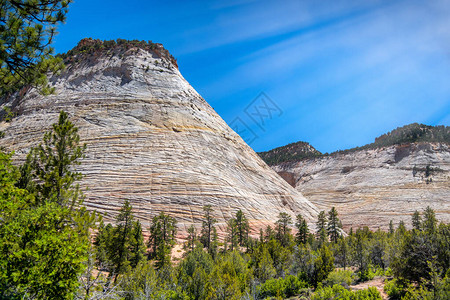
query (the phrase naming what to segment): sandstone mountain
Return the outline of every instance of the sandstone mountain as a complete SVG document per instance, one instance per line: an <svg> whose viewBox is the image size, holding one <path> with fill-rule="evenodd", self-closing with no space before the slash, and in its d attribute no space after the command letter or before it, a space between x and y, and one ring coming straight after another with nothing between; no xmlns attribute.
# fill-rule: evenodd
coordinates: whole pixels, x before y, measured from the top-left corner
<svg viewBox="0 0 450 300"><path fill-rule="evenodd" d="M420 124L412 124L395 130L376 139L374 143L360 147L317 157L293 161L286 161L272 165L272 168L285 178L295 188L322 210L329 210L332 206L336 207L341 216L344 228L367 226L373 229L387 229L390 219L396 224L402 220L410 227L411 214L416 210L423 211L428 205L434 209L439 220L450 223L450 127L439 126L433 127Z"/></svg>
<svg viewBox="0 0 450 300"><path fill-rule="evenodd" d="M311 222L317 214L318 209L268 167L258 156L220 117L180 74L175 59L160 44L123 40L104 42L86 39L64 56L66 68L61 74L50 76L49 80L56 92L48 96L41 96L34 89L21 91L19 95L1 103L2 107L9 106L16 115L10 122L1 122L0 129L5 135L0 142L6 149L15 151L17 161L23 160L30 147L36 146L41 140L43 135L57 119L60 110L66 111L78 128L82 143L87 143L87 154L79 169L85 176L81 184L87 188L85 204L90 208L101 212L107 220L112 220L125 199L130 200L136 216L142 220L147 228L150 218L161 211L175 215L182 233L190 223L201 224L202 206L211 204L219 223L219 231L225 231L224 220L241 208L255 228L261 227L274 222L280 212L285 211L292 215L300 213Z"/></svg>

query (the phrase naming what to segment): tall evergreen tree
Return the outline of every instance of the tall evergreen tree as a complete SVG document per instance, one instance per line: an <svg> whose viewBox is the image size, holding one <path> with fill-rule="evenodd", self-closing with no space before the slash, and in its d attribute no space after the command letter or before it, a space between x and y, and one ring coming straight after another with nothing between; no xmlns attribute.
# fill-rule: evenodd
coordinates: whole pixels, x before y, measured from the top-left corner
<svg viewBox="0 0 450 300"><path fill-rule="evenodd" d="M420 231L422 223L420 214L417 210L413 213L412 218L412 225L414 230Z"/></svg>
<svg viewBox="0 0 450 300"><path fill-rule="evenodd" d="M292 221L291 216L284 212L283 212L279 214L278 219L276 222L276 237L282 246L286 246L289 245L291 228L288 226L292 226Z"/></svg>
<svg viewBox="0 0 450 300"><path fill-rule="evenodd" d="M265 242L269 242L270 240L274 239L276 234L272 227L269 225L267 225L264 235L264 238Z"/></svg>
<svg viewBox="0 0 450 300"><path fill-rule="evenodd" d="M138 220L133 223L132 234L131 232L132 238L132 239L130 243L130 248L131 253L130 260L130 265L133 269L134 268L138 265L139 262L144 260L145 256L146 248L145 250L144 238L141 224L139 220Z"/></svg>
<svg viewBox="0 0 450 300"><path fill-rule="evenodd" d="M327 232L329 237L330 237L331 242L336 243L338 240L340 236L340 230L342 227L342 225L338 217L338 215L337 210L333 206L329 212L329 214L327 228Z"/></svg>
<svg viewBox="0 0 450 300"><path fill-rule="evenodd" d="M110 260L113 266L112 272L115 276L114 281L117 281L118 275L125 272L130 264L130 259L132 255L131 248L132 243L133 223L134 218L132 212L132 207L127 199L124 204L120 210L118 215L116 219L117 226L113 230L113 235L111 240L111 244L109 248L109 252Z"/></svg>
<svg viewBox="0 0 450 300"><path fill-rule="evenodd" d="M249 229L250 229L248 220L245 216L243 212L240 210L238 210L235 217L236 223L237 232L238 240L238 244L241 246L246 246L248 241Z"/></svg>
<svg viewBox="0 0 450 300"><path fill-rule="evenodd" d="M423 214L424 221L423 219L423 229L428 233L435 233L437 228L437 220L435 216L435 213L433 209L432 209L428 205Z"/></svg>
<svg viewBox="0 0 450 300"><path fill-rule="evenodd" d="M296 242L299 244L303 244L307 243L309 232L308 226L306 220L300 215L302 214L298 214L296 217L296 221L295 226L297 227Z"/></svg>
<svg viewBox="0 0 450 300"><path fill-rule="evenodd" d="M82 178L82 174L74 170L74 167L80 164L80 161L84 156L86 145L79 146L79 139L78 130L75 126L69 119L67 113L61 111L59 117L58 123L53 124L53 130L46 133L43 139L43 143L36 148L31 150L30 155L21 171L22 177L19 184L24 188L31 187L36 188L38 201L54 201L61 205L68 205L72 207L83 197L76 182ZM35 185L30 185L30 180L36 181Z"/></svg>
<svg viewBox="0 0 450 300"><path fill-rule="evenodd" d="M184 245L183 249L184 249L186 254L187 254L192 251L194 251L197 241L198 237L197 236L197 231L194 225L192 223L191 225L187 230L188 235L187 238L186 242Z"/></svg>
<svg viewBox="0 0 450 300"><path fill-rule="evenodd" d="M212 229L210 247L208 250L208 252L214 260L215 259L216 259L218 252L218 248L219 244L217 230L214 226Z"/></svg>
<svg viewBox="0 0 450 300"><path fill-rule="evenodd" d="M230 250L232 251L238 248L239 242L238 229L237 224L237 220L234 218L232 218L227 221L227 240L230 244Z"/></svg>
<svg viewBox="0 0 450 300"><path fill-rule="evenodd" d="M403 220L402 219L399 223L399 224L396 231L397 232L402 235L404 235L406 232L407 231L406 228L405 224Z"/></svg>
<svg viewBox="0 0 450 300"><path fill-rule="evenodd" d="M394 227L393 222L394 221L390 220L389 225L389 234L390 234L392 235L395 231Z"/></svg>
<svg viewBox="0 0 450 300"><path fill-rule="evenodd" d="M175 239L177 230L176 223L176 219L162 212L157 216L153 217L151 226L150 227L150 236L148 245L150 249L149 257L157 260L156 261L155 266L159 269L170 264L171 252L172 249L175 244Z"/></svg>
<svg viewBox="0 0 450 300"><path fill-rule="evenodd" d="M202 224L201 235L200 240L204 246L208 251L209 252L211 251L211 247L212 237L214 226L217 221L212 215L212 210L213 212L211 205L207 205L203 207L204 215L204 221L203 219Z"/></svg>
<svg viewBox="0 0 450 300"><path fill-rule="evenodd" d="M326 232L326 224L327 220L326 216L325 211L320 211L318 215L318 218L316 224L316 232L319 237L320 235L322 230L325 230Z"/></svg>

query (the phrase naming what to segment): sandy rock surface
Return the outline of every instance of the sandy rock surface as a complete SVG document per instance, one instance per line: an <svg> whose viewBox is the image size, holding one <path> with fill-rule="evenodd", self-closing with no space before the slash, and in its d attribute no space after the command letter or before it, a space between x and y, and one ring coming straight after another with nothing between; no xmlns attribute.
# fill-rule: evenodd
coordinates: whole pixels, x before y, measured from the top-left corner
<svg viewBox="0 0 450 300"><path fill-rule="evenodd" d="M221 118L182 76L171 61L139 48L134 48L121 55L108 55L88 57L71 64L58 76L53 76L50 81L56 89L56 94L43 97L32 90L27 92L23 98L0 103L2 107L11 106L18 115L9 123L0 123L0 130L5 131L5 136L0 142L6 149L15 151L16 162L22 161L31 147L39 144L43 135L57 119L60 110L67 111L78 128L82 143L87 143L86 157L78 169L85 175L81 186L88 188L85 203L89 209L94 209L102 213L107 221L114 219L125 198L131 201L135 215L143 221L143 225L147 227L152 216L164 210L178 219L181 234L192 222L200 226L203 205L212 204L221 233L225 230L225 220L241 208L256 229L276 221L279 212L285 211L293 215L300 213L312 223L317 213L317 208L266 165L258 156Z"/></svg>

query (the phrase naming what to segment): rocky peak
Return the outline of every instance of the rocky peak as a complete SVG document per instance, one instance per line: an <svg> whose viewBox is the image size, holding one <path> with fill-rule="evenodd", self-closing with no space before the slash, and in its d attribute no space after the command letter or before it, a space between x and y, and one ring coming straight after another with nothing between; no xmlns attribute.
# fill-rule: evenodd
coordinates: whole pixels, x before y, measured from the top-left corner
<svg viewBox="0 0 450 300"><path fill-rule="evenodd" d="M291 143L287 145L280 147L264 152L259 152L258 155L269 165L274 165L285 162L298 161L307 158L311 158L321 156L322 154L307 142L299 141L300 142Z"/></svg>
<svg viewBox="0 0 450 300"><path fill-rule="evenodd" d="M72 64L70 63L88 59L91 57L98 57L104 55L117 55L121 56L128 55L132 55L135 51L127 51L130 50L141 49L150 53L169 62L178 69L177 60L159 43L154 43L151 41L127 40L122 39L101 41L103 40L88 38L84 38L72 49L65 53L58 55L64 59L65 63Z"/></svg>
<svg viewBox="0 0 450 300"><path fill-rule="evenodd" d="M55 89L55 94L43 96L32 90L26 92L15 104L16 116L9 122L0 122L0 131L6 133L1 143L6 149L15 151L17 161L23 160L31 147L39 144L43 135L57 119L61 110L66 111L78 128L82 143L87 143L86 157L78 170L85 175L81 186L90 188L86 191L86 203L89 208L101 212L106 220L112 220L126 199L130 201L136 215L146 227L153 216L162 211L175 216L178 220L181 234L192 222L200 226L203 205L213 205L214 215L219 220L219 232L225 232L227 219L241 208L256 230L276 221L280 212L286 212L293 216L301 213L312 225L318 209L267 166L249 146L238 136L181 75L174 62L157 44L115 41L110 43L87 39L82 41L65 59L67 68L59 74L53 75L49 81ZM12 106L10 101L0 106Z"/></svg>

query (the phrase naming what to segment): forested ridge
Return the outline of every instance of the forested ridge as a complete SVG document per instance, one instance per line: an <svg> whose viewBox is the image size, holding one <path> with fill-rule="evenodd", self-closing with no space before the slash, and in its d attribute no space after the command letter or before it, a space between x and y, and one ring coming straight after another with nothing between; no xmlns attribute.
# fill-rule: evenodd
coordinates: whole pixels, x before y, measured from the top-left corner
<svg viewBox="0 0 450 300"><path fill-rule="evenodd" d="M299 142L293 143L264 152L259 152L258 155L269 165L275 165L283 162L296 161L324 156L328 156L343 153L350 153L367 149L376 149L396 145L425 142L434 143L441 143L450 144L450 127L441 125L439 126L431 126L417 123L413 123L395 129L376 138L373 143L362 146L344 150L340 150L330 153L321 153L305 142Z"/></svg>
<svg viewBox="0 0 450 300"><path fill-rule="evenodd" d="M378 276L386 277L385 290L392 299L448 299L450 294L450 225L438 222L432 209L414 213L407 225L413 228L407 231L405 223L389 224L389 232L371 231L367 228L356 228L345 234L336 209L320 212L314 228L310 228L300 213L294 220L287 213L280 213L276 223L261 230L258 237L252 236L249 221L240 209L227 223L226 240L219 240L212 206L205 206L202 224L191 225L183 245L182 257L172 256L177 234L177 219L163 212L154 216L149 228L145 228L133 215L132 205L125 199L115 222L105 224L100 216L83 208L83 195L76 182L83 177L73 168L80 163L87 148L80 144L77 129L65 113L61 112L58 122L44 136L42 143L31 150L24 164L17 167L11 163L11 155L0 151L0 298L5 299L280 299L292 297L303 299L381 299L380 293L374 288L353 292L349 287L352 283L363 282ZM144 238L143 229L149 233L149 238Z"/></svg>

